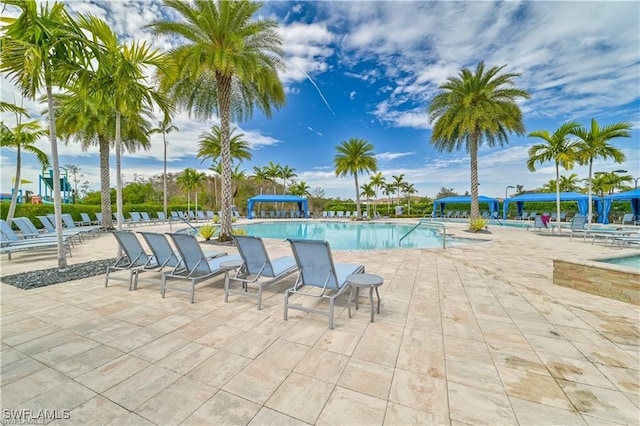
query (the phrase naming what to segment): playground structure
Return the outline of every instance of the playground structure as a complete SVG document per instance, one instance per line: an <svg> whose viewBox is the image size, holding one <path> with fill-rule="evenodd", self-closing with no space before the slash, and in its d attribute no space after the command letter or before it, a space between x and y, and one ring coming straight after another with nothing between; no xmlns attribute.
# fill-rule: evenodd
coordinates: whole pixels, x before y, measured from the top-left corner
<svg viewBox="0 0 640 426"><path fill-rule="evenodd" d="M53 167L45 167L39 177L39 189L38 196L32 196L32 204L38 204L39 202L46 203L53 203ZM73 203L73 190L68 178L68 173L65 167L60 167L60 185L62 196L62 203L69 204Z"/></svg>

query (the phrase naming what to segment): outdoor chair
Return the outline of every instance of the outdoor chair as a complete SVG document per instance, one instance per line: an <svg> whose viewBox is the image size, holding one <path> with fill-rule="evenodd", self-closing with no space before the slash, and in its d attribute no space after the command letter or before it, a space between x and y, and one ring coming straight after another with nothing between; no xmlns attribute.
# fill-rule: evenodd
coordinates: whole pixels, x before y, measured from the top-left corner
<svg viewBox="0 0 640 426"><path fill-rule="evenodd" d="M129 289L130 291L137 287L137 281L139 273L147 268L157 267L157 263L150 255L146 253L143 247L134 233L128 230L124 231L114 231L113 234L122 250L122 254L118 257L113 265L108 265L106 270L105 287L108 286L110 275L112 271L129 271Z"/></svg>
<svg viewBox="0 0 640 426"><path fill-rule="evenodd" d="M548 229L546 224L543 222L542 217L541 215L536 215L534 219L534 223L529 225L527 225L527 231L530 229L534 229L534 230L538 229L540 230L544 229Z"/></svg>
<svg viewBox="0 0 640 426"><path fill-rule="evenodd" d="M54 229L53 233L49 232L40 232L31 221L28 217L18 217L13 219L13 222L17 225L25 239L31 239L36 238L41 240L49 238L53 239L57 238ZM81 242L81 237L80 233L74 230L63 229L63 241L67 242L72 246L74 238Z"/></svg>
<svg viewBox="0 0 640 426"><path fill-rule="evenodd" d="M71 215L67 213L61 215L62 222L67 229L74 230L84 233L89 233L94 237L95 232L102 230L100 226L77 226L73 220Z"/></svg>
<svg viewBox="0 0 640 426"><path fill-rule="evenodd" d="M180 255L174 249L169 242L166 235L160 233L148 232L139 232L152 254L152 260L143 268L146 270L156 270L160 272L166 268L170 268L179 269L182 265L182 261ZM205 256L209 259L227 255L227 252L209 251L204 251ZM134 283L133 290L137 289L137 283Z"/></svg>
<svg viewBox="0 0 640 426"><path fill-rule="evenodd" d="M635 222L633 213L628 213L630 214L624 214L624 215L620 221L619 223L623 225L628 224L626 223L635 225Z"/></svg>
<svg viewBox="0 0 640 426"><path fill-rule="evenodd" d="M295 259L291 256L277 258L272 260L267 253L263 240L259 237L251 236L235 236L236 245L239 253L242 259L242 266L238 269L233 277L228 276L225 280L225 302L228 302L228 297L230 293L253 297L257 298L257 309L261 311L263 289L291 274L297 269ZM242 283L242 289L231 289L231 281L236 281ZM248 285L257 285L257 293L249 292Z"/></svg>
<svg viewBox="0 0 640 426"><path fill-rule="evenodd" d="M170 272L163 272L161 282L161 294L163 298L167 289L190 292L191 296L191 303L194 303L195 297L195 286L199 282L223 273L228 271L220 266L224 262L234 260L241 261L240 256L234 255L227 255L209 259L206 256L196 238L192 235L175 233L176 234L168 234L177 250L182 261L179 267ZM187 280L191 282L191 288L187 289L180 287L168 287L166 282L170 279L179 280Z"/></svg>
<svg viewBox="0 0 640 426"><path fill-rule="evenodd" d="M329 242L319 240L287 239L290 243L299 271L294 287L285 292L284 315L284 320L287 320L289 309L325 315L329 317L329 329L334 329L334 319L335 301L348 287L346 280L349 275L363 273L365 269L363 265L356 264L334 263L332 257ZM309 307L302 304L292 304L289 300L292 295L298 295L302 297L314 297L329 303L328 310L322 310L317 307Z"/></svg>
<svg viewBox="0 0 640 426"><path fill-rule="evenodd" d="M164 212L156 212L157 217L157 221L160 222L165 223L169 221L166 216Z"/></svg>
<svg viewBox="0 0 640 426"><path fill-rule="evenodd" d="M150 217L149 213L145 212L140 212L141 218L143 223L145 223L149 225L157 223L157 219L154 219Z"/></svg>
<svg viewBox="0 0 640 426"><path fill-rule="evenodd" d="M130 215L129 226L133 226L142 225L143 223L141 215L139 212L130 212L129 215Z"/></svg>
<svg viewBox="0 0 640 426"><path fill-rule="evenodd" d="M48 216L36 216L42 224L46 231L38 238L48 237L55 238L56 234L56 230L52 222ZM63 229L62 234L64 239L75 238L79 241L83 240L82 239L82 232L77 230L73 230Z"/></svg>
<svg viewBox="0 0 640 426"><path fill-rule="evenodd" d="M37 238L25 239L11 240L4 233L0 233L0 254L8 254L8 260L11 260L13 252L31 250L58 249L57 239L51 238ZM71 257L71 248L69 242L63 241L63 247L66 253Z"/></svg>
<svg viewBox="0 0 640 426"><path fill-rule="evenodd" d="M81 219L81 226L87 226L98 225L100 224L96 221L92 221L88 213L84 212L82 213L80 213Z"/></svg>
<svg viewBox="0 0 640 426"><path fill-rule="evenodd" d="M585 226L587 222L587 216L577 215L572 218L572 219L570 223L570 240L572 239L574 234L582 233L586 232Z"/></svg>

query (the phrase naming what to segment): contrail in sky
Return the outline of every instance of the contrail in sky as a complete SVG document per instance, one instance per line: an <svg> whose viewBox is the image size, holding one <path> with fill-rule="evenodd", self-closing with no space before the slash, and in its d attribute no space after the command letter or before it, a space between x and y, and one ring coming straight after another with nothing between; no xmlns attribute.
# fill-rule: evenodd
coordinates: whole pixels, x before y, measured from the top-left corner
<svg viewBox="0 0 640 426"><path fill-rule="evenodd" d="M328 103L326 99L323 95L316 83L313 80L303 69L302 71L309 80L314 86L318 92L320 96L324 102L331 113L335 116L335 114Z"/></svg>

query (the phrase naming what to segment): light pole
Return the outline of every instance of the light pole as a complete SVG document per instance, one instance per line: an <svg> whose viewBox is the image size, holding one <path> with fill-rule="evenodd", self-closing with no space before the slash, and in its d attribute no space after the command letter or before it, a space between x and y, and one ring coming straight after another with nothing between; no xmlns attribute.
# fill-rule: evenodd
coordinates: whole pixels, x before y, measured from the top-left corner
<svg viewBox="0 0 640 426"><path fill-rule="evenodd" d="M509 185L505 187L505 196L503 204L503 220L505 220L507 219L506 200L508 197L508 189L512 188L511 189L515 188L515 186Z"/></svg>

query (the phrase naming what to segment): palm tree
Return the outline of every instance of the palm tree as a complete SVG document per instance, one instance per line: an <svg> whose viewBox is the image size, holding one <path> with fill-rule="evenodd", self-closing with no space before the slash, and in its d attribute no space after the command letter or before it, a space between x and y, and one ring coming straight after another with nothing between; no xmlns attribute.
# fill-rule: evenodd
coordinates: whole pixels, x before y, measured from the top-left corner
<svg viewBox="0 0 640 426"><path fill-rule="evenodd" d="M30 117L26 109L24 108L8 102L0 101L0 112L11 112L15 114L22 115L27 116L25 117Z"/></svg>
<svg viewBox="0 0 640 426"><path fill-rule="evenodd" d="M623 163L626 158L623 152L608 143L610 140L618 137L630 137L632 125L626 122L621 122L608 125L601 128L596 120L592 119L590 128L580 127L573 130L572 134L576 136L579 140L577 148L578 150L578 160L581 165L589 164L588 175L588 215L587 222L589 227L591 223L592 209L592 184L593 162L596 159L601 158L605 160L611 158L617 163Z"/></svg>
<svg viewBox="0 0 640 426"><path fill-rule="evenodd" d="M167 195L167 144L166 135L174 131L179 131L178 127L171 125L167 116L164 120L159 122L159 126L150 130L150 134L158 133L162 133L163 139L163 209L165 217L167 217L168 204Z"/></svg>
<svg viewBox="0 0 640 426"><path fill-rule="evenodd" d="M92 92L108 101L115 115L115 147L116 169L116 209L118 213L122 213L122 179L121 164L122 142L121 124L123 115L130 119L134 116L153 109L154 104L158 106L164 114L165 120L168 120L172 107L170 100L162 93L146 83L145 70L149 67L154 67L163 72L167 72L169 63L166 56L158 50L152 50L145 42L133 41L128 44L121 44L116 34L105 21L91 15L78 17L78 26L89 32L99 48L95 50L97 69L90 79L79 79L77 85L81 91ZM118 230L122 227L121 219L122 215L118 214Z"/></svg>
<svg viewBox="0 0 640 426"><path fill-rule="evenodd" d="M276 192L276 183L277 179L279 179L281 175L282 166L278 164L276 164L271 161L270 160L268 165L264 167L265 171L266 176L267 175L268 179L272 181L274 185L273 189L273 193L275 196Z"/></svg>
<svg viewBox="0 0 640 426"><path fill-rule="evenodd" d="M514 132L519 135L523 135L525 131L521 109L515 101L519 98L527 99L531 96L525 91L515 87L514 80L520 74L510 73L499 74L505 66L490 68L486 71L484 63L480 62L477 66L475 72L465 68L455 77L448 78L446 82L440 86L441 92L435 96L428 109L431 122L436 121L432 131L431 142L438 151L451 151L465 148L470 157L471 187L471 219L479 217L480 213L478 201L478 150L483 140L491 147L508 143L508 132Z"/></svg>
<svg viewBox="0 0 640 426"><path fill-rule="evenodd" d="M355 181L356 199L357 217L361 217L360 197L358 179L358 174L362 172L377 172L377 161L373 153L373 145L369 143L365 140L360 138L352 138L347 141L343 141L340 145L336 147L338 154L334 157L335 171L336 176L345 176L348 174L353 174Z"/></svg>
<svg viewBox="0 0 640 426"><path fill-rule="evenodd" d="M221 157L222 137L221 131L219 125L214 125L210 132L202 133L198 142L199 148L196 158L210 158L215 162ZM236 130L232 128L229 141L231 161L232 165L238 159L240 163L244 160L251 160L252 156L249 144L243 139L244 133L233 135Z"/></svg>
<svg viewBox="0 0 640 426"><path fill-rule="evenodd" d="M286 192L286 185L287 181L292 179L297 176L297 175L294 168L290 168L287 164L287 166L282 167L280 171L280 178L282 178L283 182L283 194L287 193Z"/></svg>
<svg viewBox="0 0 640 426"><path fill-rule="evenodd" d="M156 34L180 37L184 40L168 52L176 65L176 71L161 75L162 86L169 90L176 102L187 109L199 119L210 120L214 111L220 116L222 179L222 214L219 240L226 241L232 239L231 214L231 181L230 128L232 119L243 120L251 117L256 105L267 117L271 117L272 105L278 108L285 103L285 93L277 72L284 69L282 38L277 31L277 22L269 18L253 19L263 5L249 1L204 1L185 2L181 0L165 0L164 5L172 9L183 19L179 22L155 22L150 25Z"/></svg>
<svg viewBox="0 0 640 426"><path fill-rule="evenodd" d="M565 175L560 176L560 188L561 192L575 192L580 191L580 187L578 185L578 174L573 173L568 176L563 176Z"/></svg>
<svg viewBox="0 0 640 426"><path fill-rule="evenodd" d="M177 178L177 183L183 190L187 192L188 200L188 210L190 213L190 195L191 191L195 191L195 208L197 212L197 191L204 181L206 174L198 171L192 168L186 168Z"/></svg>
<svg viewBox="0 0 640 426"><path fill-rule="evenodd" d="M7 223L11 223L16 207L19 188L21 181L21 171L22 151L28 152L34 154L40 164L44 167L49 166L49 160L46 154L34 145L41 137L47 136L47 130L42 129L39 121L33 121L22 123L18 120L18 124L12 129L7 128L4 123L0 122L0 147L5 148L13 148L17 150L16 159L16 168L14 186L12 194L10 206L6 218Z"/></svg>
<svg viewBox="0 0 640 426"><path fill-rule="evenodd" d="M379 172L374 175L370 177L370 182L373 186L375 190L375 195L376 203L374 206L374 211L377 212L377 208L378 192L380 188L384 185L385 181L384 177L381 172Z"/></svg>
<svg viewBox="0 0 640 426"><path fill-rule="evenodd" d="M573 131L581 125L577 122L571 121L563 124L552 134L545 130L531 132L527 137L535 137L544 140L544 143L536 144L532 145L528 151L529 158L527 162L527 166L530 171L535 171L535 164L553 161L555 165L556 178L555 181L556 203L556 224L558 232L561 232L561 226L559 218L561 214L560 197L560 165L566 170L572 170L576 157L576 143L568 138L572 131Z"/></svg>
<svg viewBox="0 0 640 426"><path fill-rule="evenodd" d="M311 195L309 191L310 190L310 186L304 181L299 181L301 182L294 183L290 188L289 193L292 195L303 197L307 197Z"/></svg>
<svg viewBox="0 0 640 426"><path fill-rule="evenodd" d="M3 16L3 20L6 24L2 29L0 40L0 71L10 80L17 84L22 95L30 99L35 99L43 88L45 89L50 117L49 122L49 139L51 147L51 162L53 173L54 210L56 219L56 237L58 248L58 269L65 269L67 264L62 232L62 211L59 161L55 121L55 111L53 101L53 88L66 85L78 69L78 63L84 59L83 42L79 31L61 3L56 2L50 7L48 3L39 3L34 0L4 0L4 4L17 7L21 12L17 18Z"/></svg>
<svg viewBox="0 0 640 426"><path fill-rule="evenodd" d="M393 183L385 183L382 185L382 189L385 196L387 196L387 213L391 212L390 211L390 206L392 201L393 195L395 191L395 187Z"/></svg>
<svg viewBox="0 0 640 426"><path fill-rule="evenodd" d="M246 170L241 170L239 164L234 167L232 171L231 181L232 183L232 203L235 207L235 199L239 187L241 182L246 179Z"/></svg>
<svg viewBox="0 0 640 426"><path fill-rule="evenodd" d="M260 194L264 193L263 192L263 182L272 180L269 177L267 172L265 168L257 167L259 166L254 166L253 169L254 173L253 175L253 179L258 183Z"/></svg>
<svg viewBox="0 0 640 426"><path fill-rule="evenodd" d="M617 190L627 190L631 188L623 183L626 182L631 182L634 180L632 176L628 175L620 175L614 171L608 172L595 172L592 181L592 191L601 196L607 194L611 195Z"/></svg>
<svg viewBox="0 0 640 426"><path fill-rule="evenodd" d="M404 183L403 186L403 191L407 197L408 209L408 213L406 214L410 215L410 209L411 195L415 194L418 192L414 185L415 184Z"/></svg>
<svg viewBox="0 0 640 426"><path fill-rule="evenodd" d="M369 183L365 183L360 187L361 191L360 196L365 197L365 198L367 202L367 213L369 213L370 209L369 211L370 201L371 197L375 196L375 192L372 182L367 182Z"/></svg>
<svg viewBox="0 0 640 426"><path fill-rule="evenodd" d="M404 183L404 174L399 174L401 175L392 175L393 182L392 184L396 191L398 197L396 206L400 204L400 192Z"/></svg>

